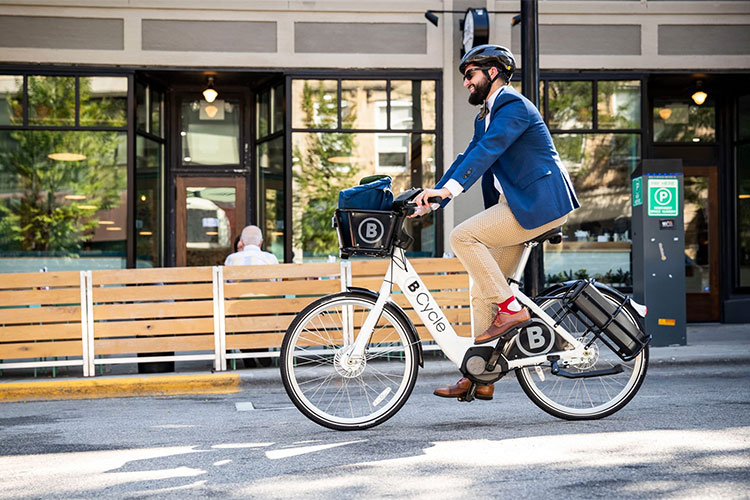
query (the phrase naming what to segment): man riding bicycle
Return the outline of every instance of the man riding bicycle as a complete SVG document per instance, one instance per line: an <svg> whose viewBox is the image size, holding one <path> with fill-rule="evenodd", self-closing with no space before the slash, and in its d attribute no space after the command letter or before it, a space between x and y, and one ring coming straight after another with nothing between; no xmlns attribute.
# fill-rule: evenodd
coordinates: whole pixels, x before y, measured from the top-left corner
<svg viewBox="0 0 750 500"><path fill-rule="evenodd" d="M568 174L555 148L548 129L535 105L508 85L516 68L514 57L508 49L494 45L483 45L471 49L460 61L459 70L464 77L463 84L469 91L469 104L483 106L474 124L474 135L465 152L460 154L433 189L426 189L414 199L418 207L413 217L422 215L432 210L427 198L441 197L443 206L469 188L481 177L485 210L456 226L450 234L451 247L474 281L472 289L473 323L476 332L483 332L475 338L475 344L482 344L502 338L516 327L530 320L529 312L516 300L506 279L518 263L523 249L523 243L565 223L570 212L580 206ZM472 383L463 377L453 386L436 389L435 394L442 397L463 397ZM493 399L494 385L478 385L476 399Z"/></svg>

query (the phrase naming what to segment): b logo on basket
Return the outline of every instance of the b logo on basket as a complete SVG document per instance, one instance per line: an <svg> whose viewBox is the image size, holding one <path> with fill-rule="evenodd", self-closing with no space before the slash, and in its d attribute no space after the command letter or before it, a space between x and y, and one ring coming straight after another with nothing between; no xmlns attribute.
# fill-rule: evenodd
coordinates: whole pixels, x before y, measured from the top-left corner
<svg viewBox="0 0 750 500"><path fill-rule="evenodd" d="M377 219L373 217L370 217L363 220L358 227L358 232L360 239L367 243L373 244L381 240L384 234L384 228L382 223Z"/></svg>
<svg viewBox="0 0 750 500"><path fill-rule="evenodd" d="M533 320L531 324L521 329L520 333L516 337L516 344L519 350L525 355L530 356L545 354L551 350L554 344L555 336L553 332L543 323L539 321Z"/></svg>

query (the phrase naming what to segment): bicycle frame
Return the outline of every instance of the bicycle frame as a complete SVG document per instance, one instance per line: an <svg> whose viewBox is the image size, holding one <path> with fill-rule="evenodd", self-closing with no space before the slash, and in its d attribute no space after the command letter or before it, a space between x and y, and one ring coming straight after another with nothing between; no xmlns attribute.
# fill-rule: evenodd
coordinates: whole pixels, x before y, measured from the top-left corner
<svg viewBox="0 0 750 500"><path fill-rule="evenodd" d="M475 344L472 337L462 337L457 334L426 286L408 261L402 248L395 248L376 302L355 338L353 333L348 337L354 340L351 345L343 350L340 362L345 369L364 357L365 348L392 292L393 284L398 285L434 339L445 354L457 367L461 366L466 351ZM530 253L536 243L526 243L521 259L511 280L511 288L519 301L560 336L574 347L573 349L508 361L509 370L526 366L538 365L548 361L548 356L552 354L559 356L561 360L567 360L582 356L584 352L584 345L558 324L532 300L520 291L518 285Z"/></svg>

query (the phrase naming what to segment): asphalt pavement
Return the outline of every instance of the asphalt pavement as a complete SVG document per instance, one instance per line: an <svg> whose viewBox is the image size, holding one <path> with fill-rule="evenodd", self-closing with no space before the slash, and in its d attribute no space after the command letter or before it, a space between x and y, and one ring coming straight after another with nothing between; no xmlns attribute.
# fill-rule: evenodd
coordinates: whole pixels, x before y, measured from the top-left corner
<svg viewBox="0 0 750 500"><path fill-rule="evenodd" d="M32 370L4 370L0 379L0 402L64 399L83 399L156 395L160 396L182 394L224 394L242 391L243 386L281 384L278 367L273 366L266 368L243 369L212 374L210 362L179 362L175 364L177 373L141 375L137 373L135 365L116 365L108 368L110 373L87 378L66 374L76 369L64 370L55 379L37 377ZM750 363L750 324L731 324L706 323L702 324L690 324L687 329L687 345L660 347L651 347L649 368L685 367L691 365L717 365L734 364L741 365ZM420 378L431 377L452 382L458 372L452 363L437 353L427 353L425 367L420 373Z"/></svg>

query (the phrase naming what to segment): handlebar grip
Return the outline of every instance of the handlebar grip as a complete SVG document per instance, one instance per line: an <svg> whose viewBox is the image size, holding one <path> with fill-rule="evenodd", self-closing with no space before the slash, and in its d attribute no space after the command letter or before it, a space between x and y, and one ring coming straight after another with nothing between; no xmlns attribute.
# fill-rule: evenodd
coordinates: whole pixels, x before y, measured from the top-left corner
<svg viewBox="0 0 750 500"><path fill-rule="evenodd" d="M442 198L438 196L433 196L435 197L428 197L427 200L430 203L440 203L444 200Z"/></svg>

